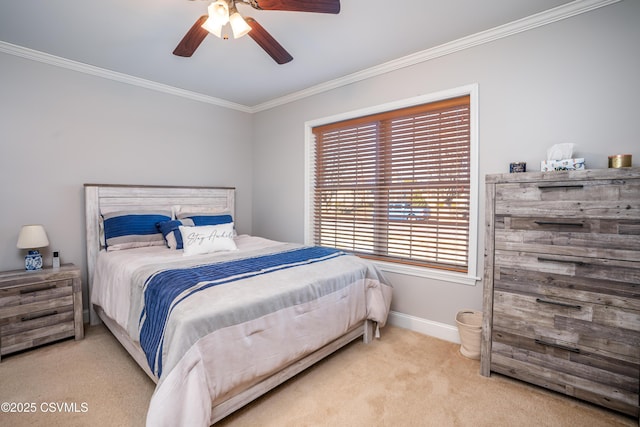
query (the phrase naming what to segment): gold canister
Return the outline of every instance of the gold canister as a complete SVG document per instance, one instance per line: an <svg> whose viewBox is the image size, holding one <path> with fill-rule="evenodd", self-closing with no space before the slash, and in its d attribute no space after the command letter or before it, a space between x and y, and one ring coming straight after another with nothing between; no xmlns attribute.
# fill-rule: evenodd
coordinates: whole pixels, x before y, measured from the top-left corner
<svg viewBox="0 0 640 427"><path fill-rule="evenodd" d="M621 154L608 157L608 168L613 168L632 167L632 154Z"/></svg>

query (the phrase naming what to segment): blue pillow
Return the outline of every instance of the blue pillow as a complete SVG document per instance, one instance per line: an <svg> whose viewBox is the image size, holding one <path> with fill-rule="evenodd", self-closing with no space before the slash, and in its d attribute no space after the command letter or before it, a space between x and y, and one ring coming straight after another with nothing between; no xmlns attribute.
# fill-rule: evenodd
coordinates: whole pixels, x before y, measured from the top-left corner
<svg viewBox="0 0 640 427"><path fill-rule="evenodd" d="M179 229L179 225L188 226L194 226L193 220L187 218L182 220L173 220L158 222L156 225L157 229L161 232L168 247L176 250L183 249L183 242L181 233Z"/></svg>
<svg viewBox="0 0 640 427"><path fill-rule="evenodd" d="M102 215L105 239L105 246L108 251L150 246L158 246L164 244L164 238L157 228L156 223L171 219L171 211L120 211L104 214Z"/></svg>
<svg viewBox="0 0 640 427"><path fill-rule="evenodd" d="M181 216L181 219L191 219L195 226L216 225L225 224L233 222L232 216L229 214L214 215L198 214L188 214L188 216Z"/></svg>

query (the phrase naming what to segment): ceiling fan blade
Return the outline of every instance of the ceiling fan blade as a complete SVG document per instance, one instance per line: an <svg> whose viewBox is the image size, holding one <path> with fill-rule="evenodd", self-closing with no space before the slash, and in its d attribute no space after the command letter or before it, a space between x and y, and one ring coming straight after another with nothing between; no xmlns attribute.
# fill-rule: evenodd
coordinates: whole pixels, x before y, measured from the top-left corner
<svg viewBox="0 0 640 427"><path fill-rule="evenodd" d="M201 27L208 17L207 15L203 15L198 19L185 35L173 52L174 56L191 57L195 51L208 34L208 31Z"/></svg>
<svg viewBox="0 0 640 427"><path fill-rule="evenodd" d="M340 11L340 0L246 0L251 6L257 9L268 10L295 11L306 12L327 13L338 14Z"/></svg>
<svg viewBox="0 0 640 427"><path fill-rule="evenodd" d="M251 28L248 35L261 47L279 64L284 64L290 62L293 58L255 19L249 17L245 17L245 20Z"/></svg>

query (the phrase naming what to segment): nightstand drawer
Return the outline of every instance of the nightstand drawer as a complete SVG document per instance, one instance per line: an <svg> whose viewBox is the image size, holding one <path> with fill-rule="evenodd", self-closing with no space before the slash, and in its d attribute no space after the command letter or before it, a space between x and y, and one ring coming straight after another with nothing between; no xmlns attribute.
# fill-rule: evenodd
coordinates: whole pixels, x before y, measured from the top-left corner
<svg viewBox="0 0 640 427"><path fill-rule="evenodd" d="M0 292L0 325L6 322L7 318L19 317L25 314L50 310L65 306L69 306L73 307L73 289L71 280L61 280L48 283L37 283L32 285L1 289Z"/></svg>
<svg viewBox="0 0 640 427"><path fill-rule="evenodd" d="M12 324L5 328L0 328L1 354L3 355L30 348L61 339L75 336L75 331L73 317L73 310L66 313L51 314L47 316L18 324Z"/></svg>
<svg viewBox="0 0 640 427"><path fill-rule="evenodd" d="M33 311L9 318L4 319L0 324L0 339L3 345L7 342L6 337L17 334L61 323L71 322L73 325L74 317L74 308L72 304L40 311Z"/></svg>

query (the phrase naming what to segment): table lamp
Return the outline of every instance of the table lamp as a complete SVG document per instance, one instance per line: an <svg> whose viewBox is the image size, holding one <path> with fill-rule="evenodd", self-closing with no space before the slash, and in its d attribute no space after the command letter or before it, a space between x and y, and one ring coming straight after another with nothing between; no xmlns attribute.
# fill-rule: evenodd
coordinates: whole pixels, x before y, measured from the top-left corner
<svg viewBox="0 0 640 427"><path fill-rule="evenodd" d="M17 244L17 248L22 249L28 249L28 253L25 257L25 270L37 270L41 269L43 264L41 255L36 248L48 247L49 241L45 230L42 225L24 225L20 232Z"/></svg>

